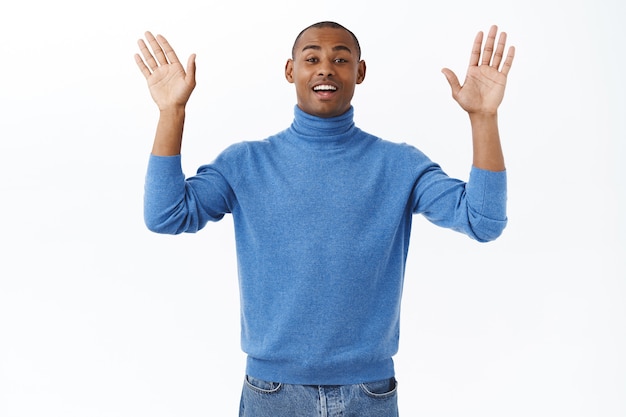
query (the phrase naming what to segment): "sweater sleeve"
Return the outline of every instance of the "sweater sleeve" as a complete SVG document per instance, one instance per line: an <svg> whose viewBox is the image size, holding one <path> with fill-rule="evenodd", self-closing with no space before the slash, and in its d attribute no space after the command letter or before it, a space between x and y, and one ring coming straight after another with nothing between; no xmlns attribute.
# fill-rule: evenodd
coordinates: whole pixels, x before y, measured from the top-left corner
<svg viewBox="0 0 626 417"><path fill-rule="evenodd" d="M469 181L465 182L448 177L436 164L422 174L415 187L413 197L413 207L415 213L422 213L427 219L435 224L461 232L478 241L483 242L491 241L499 237L507 224L506 207L507 192L506 171L494 172L472 167L470 173Z"/></svg>
<svg viewBox="0 0 626 417"><path fill-rule="evenodd" d="M180 155L166 157L150 155L145 183L144 196L144 221L149 230L158 233L168 234L193 233L201 229L210 221L217 221L223 218L224 214L230 212L230 206L234 196L226 178L217 170L207 166L195 176L186 179L182 171Z"/></svg>

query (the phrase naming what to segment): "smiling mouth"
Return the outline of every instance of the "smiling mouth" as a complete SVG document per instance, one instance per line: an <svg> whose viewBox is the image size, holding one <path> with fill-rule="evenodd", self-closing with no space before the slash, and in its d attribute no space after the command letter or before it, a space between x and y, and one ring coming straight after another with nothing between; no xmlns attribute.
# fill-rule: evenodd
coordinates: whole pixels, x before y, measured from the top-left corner
<svg viewBox="0 0 626 417"><path fill-rule="evenodd" d="M313 88L313 91L318 92L333 92L337 90L338 89L334 86L330 85L318 85Z"/></svg>
<svg viewBox="0 0 626 417"><path fill-rule="evenodd" d="M337 87L336 87L332 85L325 84L321 84L314 87L313 86L313 91L316 95L322 99L328 99L337 91Z"/></svg>

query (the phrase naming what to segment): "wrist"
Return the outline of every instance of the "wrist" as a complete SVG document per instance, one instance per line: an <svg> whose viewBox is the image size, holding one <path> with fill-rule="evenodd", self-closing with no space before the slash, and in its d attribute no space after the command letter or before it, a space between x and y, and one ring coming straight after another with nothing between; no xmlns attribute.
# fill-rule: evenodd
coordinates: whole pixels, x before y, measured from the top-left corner
<svg viewBox="0 0 626 417"><path fill-rule="evenodd" d="M471 122L497 122L497 111L478 111L474 112L468 112L469 117Z"/></svg>
<svg viewBox="0 0 626 417"><path fill-rule="evenodd" d="M186 110L185 105L168 105L170 106L159 107L159 111L161 116L165 116L172 117L184 115Z"/></svg>

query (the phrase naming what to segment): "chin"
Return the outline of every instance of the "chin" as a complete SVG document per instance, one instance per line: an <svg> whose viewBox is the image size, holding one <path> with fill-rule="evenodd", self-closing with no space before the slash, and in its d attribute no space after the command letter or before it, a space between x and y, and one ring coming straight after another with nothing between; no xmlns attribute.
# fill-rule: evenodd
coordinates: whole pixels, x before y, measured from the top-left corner
<svg viewBox="0 0 626 417"><path fill-rule="evenodd" d="M335 108L333 109L319 109L315 111L311 113L319 117L326 118L336 117L341 115L347 111L347 109L339 109Z"/></svg>

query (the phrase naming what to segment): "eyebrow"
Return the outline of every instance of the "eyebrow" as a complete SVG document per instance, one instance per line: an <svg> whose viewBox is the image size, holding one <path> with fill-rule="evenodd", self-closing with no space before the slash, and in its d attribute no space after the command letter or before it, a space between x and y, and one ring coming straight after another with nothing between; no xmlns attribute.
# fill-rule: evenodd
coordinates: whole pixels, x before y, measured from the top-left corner
<svg viewBox="0 0 626 417"><path fill-rule="evenodd" d="M337 45L332 48L333 51L342 51L340 50L346 51L352 55L352 51L347 46L341 45ZM323 49L318 45L306 45L302 48L302 52L303 52L308 49L319 50Z"/></svg>

